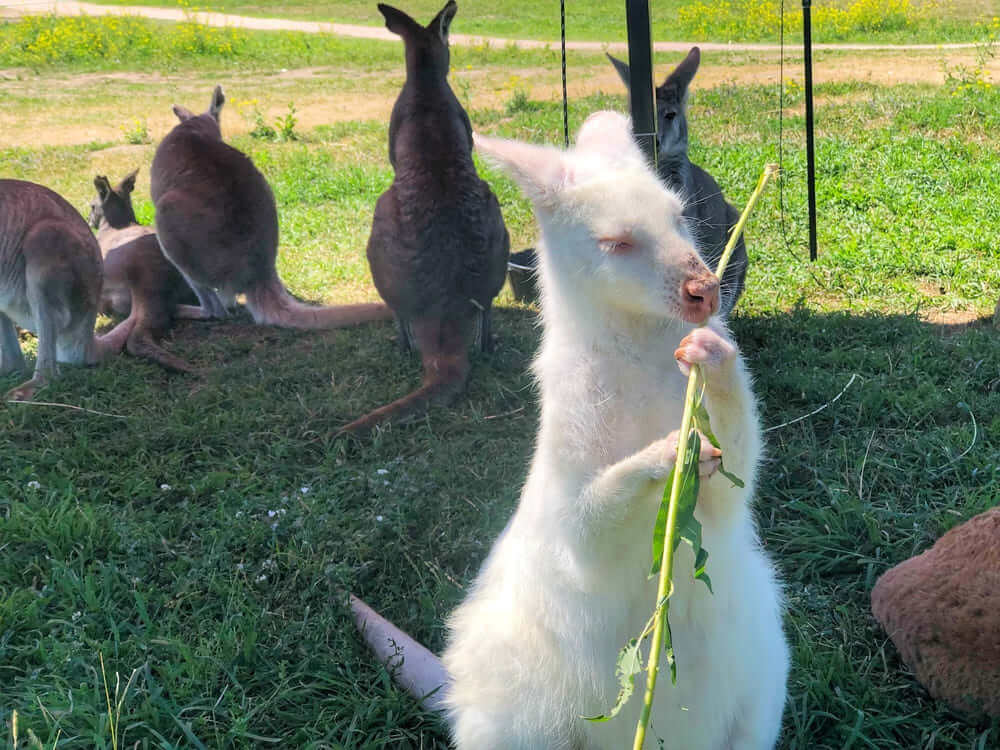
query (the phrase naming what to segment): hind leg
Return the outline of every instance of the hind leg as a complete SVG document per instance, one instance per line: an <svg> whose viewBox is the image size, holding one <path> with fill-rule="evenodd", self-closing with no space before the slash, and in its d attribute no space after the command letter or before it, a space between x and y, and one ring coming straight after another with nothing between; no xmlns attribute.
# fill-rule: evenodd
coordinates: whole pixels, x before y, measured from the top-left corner
<svg viewBox="0 0 1000 750"><path fill-rule="evenodd" d="M164 245L161 233L157 232L157 239L164 257L174 265L197 297L203 313L199 316L193 313L181 316L190 319L199 319L224 318L228 317L228 313L218 294L212 287L196 283L180 265L174 261Z"/></svg>
<svg viewBox="0 0 1000 750"><path fill-rule="evenodd" d="M16 330L11 320L5 315L0 312L0 374L23 370L25 365Z"/></svg>
<svg viewBox="0 0 1000 750"><path fill-rule="evenodd" d="M492 329L492 314L491 304L486 307L478 311L477 322L476 339L477 347L481 353L489 353L493 351L493 345L491 327Z"/></svg>
<svg viewBox="0 0 1000 750"><path fill-rule="evenodd" d="M214 318L223 319L229 316L228 311L220 299L218 294L215 290L208 286L195 283L195 282L182 272L186 280L198 298L200 304L206 318Z"/></svg>
<svg viewBox="0 0 1000 750"><path fill-rule="evenodd" d="M37 327L38 351L35 369L32 379L10 390L5 396L5 400L12 401L27 401L32 399L35 393L47 383L56 373L57 342L56 325L53 315L53 311L43 304L32 304ZM29 287L29 300L33 303L37 301L30 299L32 295Z"/></svg>
<svg viewBox="0 0 1000 750"><path fill-rule="evenodd" d="M401 351L406 355L410 354L414 351L415 343L413 337L413 332L411 324L402 318L396 317L396 324L398 335L398 341Z"/></svg>

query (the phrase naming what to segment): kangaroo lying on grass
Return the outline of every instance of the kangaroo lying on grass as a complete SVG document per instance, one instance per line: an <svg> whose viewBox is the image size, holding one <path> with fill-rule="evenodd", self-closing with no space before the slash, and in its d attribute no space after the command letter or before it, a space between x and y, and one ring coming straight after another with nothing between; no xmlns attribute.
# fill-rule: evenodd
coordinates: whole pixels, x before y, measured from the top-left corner
<svg viewBox="0 0 1000 750"><path fill-rule="evenodd" d="M206 317L222 318L228 314L221 298L234 298L237 293L246 293L246 305L257 323L296 328L332 328L391 318L391 313L384 304L362 304L327 307L308 306L291 297L279 278L275 266L278 243L278 219L274 197L263 175L247 156L222 141L219 118L225 99L221 86L215 89L208 112L197 116L179 106L173 108L180 121L158 146L151 170L151 191L156 210L156 233L165 256L176 266L196 294Z"/></svg>
<svg viewBox="0 0 1000 750"><path fill-rule="evenodd" d="M25 365L15 324L38 335L38 352L33 378L8 392L4 400L29 400L56 372L56 363L94 364L121 352L135 321L124 321L103 337L95 337L94 330L102 284L102 260L99 246L86 222L70 204L48 188L20 180L0 179L0 374L24 369Z"/></svg>
<svg viewBox="0 0 1000 750"><path fill-rule="evenodd" d="M729 231L739 219L739 212L726 201L717 182L704 170L690 161L688 155L688 126L686 116L689 86L699 66L701 53L698 47L693 47L686 57L656 90L658 157L658 172L662 181L671 189L678 192L684 201L684 217L701 256L710 268L716 268L729 237ZM743 292L748 260L744 239L741 235L722 280L720 315L727 316ZM631 86L630 69L628 65L608 54L627 89Z"/></svg>
<svg viewBox="0 0 1000 750"><path fill-rule="evenodd" d="M541 229L538 281L541 289L542 345L534 365L541 392L541 421L536 450L516 513L498 539L464 601L448 620L449 638L441 664L404 650L399 680L425 692L443 684L435 705L445 705L457 748L605 750L630 747L642 701L636 694L615 719L597 724L580 719L609 710L617 696L616 661L621 646L641 632L655 604L657 580L650 578L650 542L660 500L675 459L688 368L700 364L706 379L706 403L728 467L746 481L743 490L716 473L720 453L702 438L698 511L714 593L690 575L695 559L688 544L679 546L670 615L679 676L675 687L663 678L653 706L653 731L673 750L760 750L773 747L781 727L789 652L782 633L780 597L772 567L759 547L749 506L763 437L746 367L717 312L719 283L697 254L681 221L682 201L656 179L633 140L628 119L613 112L592 114L581 128L576 148L570 151L476 136L477 149L505 167L532 202ZM386 646L385 620L366 633L375 648ZM363 603L351 601L362 629L372 616ZM395 642L406 643L398 629L390 632Z"/></svg>
<svg viewBox="0 0 1000 750"><path fill-rule="evenodd" d="M423 362L423 383L420 389L345 426L344 431L360 434L387 420L404 418L425 410L431 402L448 403L463 390L469 374L468 346L474 338L483 352L491 348L490 319L492 301L504 284L510 243L497 199L486 182L479 178L472 157L472 131L470 121L447 82L449 63L448 31L458 6L451 0L425 28L400 10L379 3L388 29L401 36L405 44L407 80L392 110L389 132L389 157L396 174L392 185L377 201L367 253L375 286L398 320L404 349L418 348Z"/></svg>
<svg viewBox="0 0 1000 750"><path fill-rule="evenodd" d="M114 189L106 176L96 176L94 182L98 197L91 204L90 224L99 231L97 236L104 258L105 277L101 303L102 313L126 316L136 323L126 344L127 351L135 356L149 358L169 370L189 372L193 369L188 363L164 350L157 343L171 328L174 318L203 318L197 298L176 268L162 253L153 228L138 223L131 200L137 170L129 174Z"/></svg>

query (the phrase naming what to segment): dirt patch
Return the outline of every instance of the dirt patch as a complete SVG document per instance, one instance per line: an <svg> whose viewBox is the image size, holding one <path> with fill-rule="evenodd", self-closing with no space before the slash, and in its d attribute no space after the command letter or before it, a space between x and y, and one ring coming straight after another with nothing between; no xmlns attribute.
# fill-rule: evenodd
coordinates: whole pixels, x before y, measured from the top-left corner
<svg viewBox="0 0 1000 750"><path fill-rule="evenodd" d="M948 336L958 334L973 328L992 326L992 316L984 316L976 311L949 311L929 310L924 312L920 315L921 320L933 326L940 335Z"/></svg>
<svg viewBox="0 0 1000 750"><path fill-rule="evenodd" d="M192 108L217 81L200 75L135 72L117 72L38 76L23 70L0 71L4 93L30 99L44 96L48 102L46 118L41 123L27 104L10 106L0 113L0 148L29 144L72 145L98 141L122 141L121 126L145 119L152 139L157 140L176 123L169 106L177 100ZM346 79L343 71L323 66L267 72L228 74L231 105L243 98L256 97L270 120L284 112L285 102L294 101L301 131L321 125L354 120L388 120L398 89L395 80L382 73L358 74ZM928 52L862 54L824 53L817 56L814 70L816 83L864 81L880 85L904 83L940 85L944 80L942 59L951 66L974 63L973 55L963 49ZM556 65L546 67L457 70L451 76L452 85L463 104L474 109L501 108L517 90L525 90L532 99L550 101L561 98L561 73ZM709 52L697 76L694 91L729 85L777 85L779 72L777 53L757 53L738 56L730 52ZM573 66L569 72L568 93L576 99L597 93L624 94L624 89L611 65L602 63L592 66ZM232 105L222 123L227 135L246 133L250 128ZM801 83L805 73L799 60L786 60L784 78ZM846 103L865 98L862 91L820 99L817 103ZM989 72L1000 80L1000 59L990 63ZM108 101L94 102L95 94L105 94ZM667 66L658 66L658 77L666 74ZM281 100L273 109L266 103ZM803 106L788 109L792 115Z"/></svg>

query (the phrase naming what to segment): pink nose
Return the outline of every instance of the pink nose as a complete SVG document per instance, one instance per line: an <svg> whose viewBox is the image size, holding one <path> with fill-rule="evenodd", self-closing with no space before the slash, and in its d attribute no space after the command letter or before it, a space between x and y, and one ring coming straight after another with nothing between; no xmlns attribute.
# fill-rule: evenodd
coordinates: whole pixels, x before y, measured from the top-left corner
<svg viewBox="0 0 1000 750"><path fill-rule="evenodd" d="M681 301L682 315L686 321L694 323L702 323L719 309L719 279L713 274L709 273L705 275L687 279L681 286Z"/></svg>

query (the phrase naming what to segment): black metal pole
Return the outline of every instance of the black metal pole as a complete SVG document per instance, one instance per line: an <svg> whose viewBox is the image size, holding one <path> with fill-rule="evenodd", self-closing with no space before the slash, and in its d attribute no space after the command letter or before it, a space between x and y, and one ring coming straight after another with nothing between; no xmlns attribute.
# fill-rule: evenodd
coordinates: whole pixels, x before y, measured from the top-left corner
<svg viewBox="0 0 1000 750"><path fill-rule="evenodd" d="M626 0L626 15L628 39L630 74L630 106L634 136L655 170L657 162L656 117L652 62L651 22L649 0Z"/></svg>
<svg viewBox="0 0 1000 750"><path fill-rule="evenodd" d="M813 113L812 50L811 37L811 16L810 12L811 0L802 0L804 47L806 134L807 157L808 218L809 224L809 244L810 260L815 261L817 257L817 232L815 180L814 130Z"/></svg>

